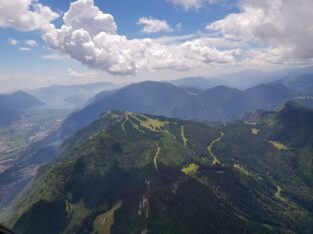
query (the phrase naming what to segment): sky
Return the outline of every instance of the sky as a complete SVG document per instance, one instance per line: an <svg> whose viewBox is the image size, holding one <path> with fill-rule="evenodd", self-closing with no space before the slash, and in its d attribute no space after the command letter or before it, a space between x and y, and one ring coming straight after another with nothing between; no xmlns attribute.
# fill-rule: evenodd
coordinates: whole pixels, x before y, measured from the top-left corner
<svg viewBox="0 0 313 234"><path fill-rule="evenodd" d="M312 65L313 55L313 0L134 0L130 1L120 0L2 0L0 6L0 93L20 89L27 89L56 84L71 84L107 81L120 84L145 80L164 80L192 76L201 76L208 77L212 75L249 69L269 70L290 67Z"/></svg>

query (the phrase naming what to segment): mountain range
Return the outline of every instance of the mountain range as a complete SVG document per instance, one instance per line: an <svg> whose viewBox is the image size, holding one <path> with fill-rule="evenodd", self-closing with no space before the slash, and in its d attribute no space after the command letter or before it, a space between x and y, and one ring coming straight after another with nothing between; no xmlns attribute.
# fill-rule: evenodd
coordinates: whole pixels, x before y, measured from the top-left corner
<svg viewBox="0 0 313 234"><path fill-rule="evenodd" d="M43 102L31 95L23 91L19 91L11 94L4 94L0 95L0 107L4 108L19 109L25 109L34 108L44 104Z"/></svg>
<svg viewBox="0 0 313 234"><path fill-rule="evenodd" d="M79 103L77 107L86 104L83 108L71 114L57 131L40 141L30 145L16 160L13 166L0 173L0 184L2 191L0 206L3 211L0 220L20 233L186 233L205 233L207 229L215 233L311 233L313 229L313 183L312 179L313 145L313 111L308 108L313 104L311 89L313 76L309 74L286 76L265 84L260 84L244 90L220 85L203 90L190 86L177 86L167 83L147 81L130 85L120 89L105 90L101 87L101 92L87 100L87 96L80 98L77 87L66 95L64 87L49 87L38 92L63 92L65 96L43 108L65 108L64 100ZM42 102L26 93L19 92L12 97L5 95L3 109L9 108L6 100L11 100L18 117L29 108L40 107ZM91 90L97 89L91 85Z"/></svg>
<svg viewBox="0 0 313 234"><path fill-rule="evenodd" d="M81 110L70 115L63 125L63 131L66 133L72 133L81 128L86 126L99 117L101 113L111 110L138 112L177 118L184 119L197 119L203 121L230 121L235 119L247 112L254 111L258 109L273 110L294 97L295 95L294 91L287 88L279 84L260 85L243 91L237 89L224 86L218 86L202 92L192 94L186 89L166 83L148 81L140 83L133 84L116 91L110 95L106 95L102 98L98 98Z"/></svg>
<svg viewBox="0 0 313 234"><path fill-rule="evenodd" d="M189 77L181 78L176 80L166 81L180 87L186 87L195 88L203 91L217 86L226 86L243 90L262 84L275 83L280 83L284 85L289 88L295 87L292 83L296 85L300 85L301 81L304 82L312 83L313 67L306 67L302 68L290 69L277 70L279 71L266 72L258 70L246 70L232 73L206 77Z"/></svg>
<svg viewBox="0 0 313 234"><path fill-rule="evenodd" d="M253 87L260 84L266 83L273 78L270 74L262 71L256 70L246 70L237 72L207 77L188 77L170 81L167 82L177 86L184 87L190 87L199 89L204 90L212 88L218 86L227 86L243 90Z"/></svg>
<svg viewBox="0 0 313 234"><path fill-rule="evenodd" d="M219 127L210 127L202 123L148 115L139 113L111 111L103 114L100 118L87 127L81 130L64 142L55 161L40 169L31 187L22 194L8 211L6 220L19 234L33 233L196 233L205 233L209 230L214 233L313 233L313 189L312 185L313 111L302 107L293 102L288 102L279 112L262 112L247 121L239 121Z"/></svg>
<svg viewBox="0 0 313 234"><path fill-rule="evenodd" d="M47 104L42 108L80 108L86 104L89 99L96 95L96 94L105 90L109 90L117 88L117 86L109 82L101 82L97 83L72 85L64 86L66 85L52 85L50 86L26 91L39 99L45 102Z"/></svg>
<svg viewBox="0 0 313 234"><path fill-rule="evenodd" d="M287 87L291 89L296 90L300 93L304 95L313 95L313 74L302 74L304 75L296 76L288 76L274 82L280 83Z"/></svg>

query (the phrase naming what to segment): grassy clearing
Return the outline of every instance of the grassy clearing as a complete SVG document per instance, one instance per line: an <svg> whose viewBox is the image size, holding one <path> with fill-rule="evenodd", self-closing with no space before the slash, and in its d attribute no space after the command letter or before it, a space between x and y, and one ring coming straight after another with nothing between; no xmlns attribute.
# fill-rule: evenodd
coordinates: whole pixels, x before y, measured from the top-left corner
<svg viewBox="0 0 313 234"><path fill-rule="evenodd" d="M116 120L120 121L124 116L125 115L121 115L113 112L113 111L109 111L105 113L104 113L102 117L109 117L115 120Z"/></svg>
<svg viewBox="0 0 313 234"><path fill-rule="evenodd" d="M164 126L170 122L162 121L158 121L160 120L150 118L144 115L139 115L129 112L126 112L125 115L125 119L123 123L122 124L122 128L125 133L125 126L126 122L130 121L134 128L139 129L139 127L141 127L148 129L152 131L161 131ZM139 125L134 123L135 122L131 120L135 120L135 121L140 123L140 126ZM138 118L138 116L142 117Z"/></svg>
<svg viewBox="0 0 313 234"><path fill-rule="evenodd" d="M162 121L145 116L146 115L132 113L130 112L126 112L125 115L125 119L122 124L121 126L123 131L126 132L125 125L128 122L130 122L133 127L139 131L142 131L141 128L147 129L154 132L161 132L166 133L173 137L173 138L177 138L167 130L165 127L168 123L169 125L171 123L167 121Z"/></svg>
<svg viewBox="0 0 313 234"><path fill-rule="evenodd" d="M193 163L190 164L182 169L181 171L184 173L186 174L184 175L190 175L194 174L198 171L199 167L197 164Z"/></svg>
<svg viewBox="0 0 313 234"><path fill-rule="evenodd" d="M252 177L256 180L258 180L258 181L262 180L262 177L256 175L250 172L245 168L239 164L234 164L234 166L233 167L240 173L245 176Z"/></svg>
<svg viewBox="0 0 313 234"><path fill-rule="evenodd" d="M222 164L220 162L214 153L213 154L212 148L214 145L215 144L221 140L223 138L224 134L225 133L221 132L221 136L213 141L211 143L207 148L207 149L209 153L213 159L213 165L218 165Z"/></svg>
<svg viewBox="0 0 313 234"><path fill-rule="evenodd" d="M269 143L273 145L276 149L283 151L287 151L288 149L289 148L285 145L279 142L275 141L269 141Z"/></svg>
<svg viewBox="0 0 313 234"><path fill-rule="evenodd" d="M259 123L257 122L248 122L246 121L245 123L246 125L255 126Z"/></svg>
<svg viewBox="0 0 313 234"><path fill-rule="evenodd" d="M185 135L184 127L182 124L181 129L181 135L184 146L187 146L188 140Z"/></svg>
<svg viewBox="0 0 313 234"><path fill-rule="evenodd" d="M111 118L116 119L120 119L120 115L116 114L112 112L110 112Z"/></svg>
<svg viewBox="0 0 313 234"><path fill-rule="evenodd" d="M67 209L68 217L70 217L70 223L68 226L68 230L76 225L82 224L81 223L84 219L91 211L87 208L86 207L83 201L81 200L80 202L76 204L72 204L68 202L67 203L66 205Z"/></svg>
<svg viewBox="0 0 313 234"><path fill-rule="evenodd" d="M93 227L94 229L94 234L110 234L111 232L111 228L114 224L114 215L117 210L122 206L122 202L118 202L113 208L106 212L96 217Z"/></svg>
<svg viewBox="0 0 313 234"><path fill-rule="evenodd" d="M236 169L242 174L246 176L253 176L253 174L251 173L242 166L238 164L234 164L234 168Z"/></svg>
<svg viewBox="0 0 313 234"><path fill-rule="evenodd" d="M259 129L253 128L251 130L253 135L258 135L260 131Z"/></svg>
<svg viewBox="0 0 313 234"><path fill-rule="evenodd" d="M277 186L277 190L274 195L275 197L276 198L283 202L286 202L288 200L286 199L283 197L282 198L281 192L283 191L281 187L278 185Z"/></svg>
<svg viewBox="0 0 313 234"><path fill-rule="evenodd" d="M130 117L131 117L139 122L140 122L140 126L141 126L148 129L152 131L160 131L164 130L162 128L167 124L169 124L170 123L166 121L162 121L155 119L150 118L144 115L137 115L139 116L143 118L144 120L141 119L136 116L136 114L132 113L129 113Z"/></svg>

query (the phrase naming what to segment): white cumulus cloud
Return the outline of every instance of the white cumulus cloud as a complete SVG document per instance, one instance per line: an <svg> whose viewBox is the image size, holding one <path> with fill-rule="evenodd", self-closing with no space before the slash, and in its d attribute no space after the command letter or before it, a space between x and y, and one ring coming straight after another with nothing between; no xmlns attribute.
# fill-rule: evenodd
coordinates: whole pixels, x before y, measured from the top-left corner
<svg viewBox="0 0 313 234"><path fill-rule="evenodd" d="M64 15L63 19L66 26L69 26L74 29L88 29L88 33L91 35L95 35L101 32L106 32L111 34L115 34L117 29L114 19L112 15L101 12L99 8L95 6L93 0L79 0L70 4L70 9Z"/></svg>
<svg viewBox="0 0 313 234"><path fill-rule="evenodd" d="M173 5L183 7L185 10L196 9L196 10L206 5L207 4L212 4L220 2L223 2L227 0L169 0Z"/></svg>
<svg viewBox="0 0 313 234"><path fill-rule="evenodd" d="M142 25L143 27L142 32L150 34L150 33L167 32L172 32L173 30L165 20L161 20L150 17L143 17L138 20L137 24Z"/></svg>
<svg viewBox="0 0 313 234"><path fill-rule="evenodd" d="M30 51L31 51L31 49L27 47L20 47L21 52L22 51L27 51L25 52Z"/></svg>
<svg viewBox="0 0 313 234"><path fill-rule="evenodd" d="M37 42L34 40L26 40L25 42L28 46L33 47L37 46Z"/></svg>
<svg viewBox="0 0 313 234"><path fill-rule="evenodd" d="M185 10L194 9L192 8L196 9L200 8L203 4L203 0L170 0L172 3L173 4L177 6L182 6Z"/></svg>
<svg viewBox="0 0 313 234"><path fill-rule="evenodd" d="M15 39L11 38L9 38L7 42L8 42L8 44L15 46L16 45L20 42L19 41Z"/></svg>
<svg viewBox="0 0 313 234"><path fill-rule="evenodd" d="M213 30L219 32L227 38L236 38L251 43L256 43L263 49L253 49L248 53L251 59L259 60L260 62L265 61L275 63L296 63L308 61L313 59L313 10L313 0L308 0L241 0L239 4L240 12L228 15L228 16L207 26L208 30Z"/></svg>
<svg viewBox="0 0 313 234"><path fill-rule="evenodd" d="M99 8L95 6L93 0L79 0L70 4L70 9L63 16L64 23L60 28L56 28L53 24L46 25L42 30L42 36L51 48L65 54L81 62L89 67L106 71L112 74L117 74L124 75L136 73L139 69L150 70L167 69L180 70L184 70L209 64L233 63L241 51L237 49L219 50L202 39L196 39L188 41L168 44L169 43L161 43L149 38L143 39L129 39L125 36L118 34L116 24L112 15L102 12Z"/></svg>
<svg viewBox="0 0 313 234"><path fill-rule="evenodd" d="M85 73L78 72L70 68L68 68L67 72L70 78L75 79L86 79L95 77L99 74L95 72Z"/></svg>
<svg viewBox="0 0 313 234"><path fill-rule="evenodd" d="M57 53L48 53L50 54L46 54L42 56L42 59L50 60L54 60L59 61L68 60L69 58L69 56L63 54Z"/></svg>
<svg viewBox="0 0 313 234"><path fill-rule="evenodd" d="M2 0L0 3L0 27L11 27L23 31L31 31L36 29L40 29L44 25L56 19L59 15L51 10L48 6L45 6L39 3L38 0Z"/></svg>

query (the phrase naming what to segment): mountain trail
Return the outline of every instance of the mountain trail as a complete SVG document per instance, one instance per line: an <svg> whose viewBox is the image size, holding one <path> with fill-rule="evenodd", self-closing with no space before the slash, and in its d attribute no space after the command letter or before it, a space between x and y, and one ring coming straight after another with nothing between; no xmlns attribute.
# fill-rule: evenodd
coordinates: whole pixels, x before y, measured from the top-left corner
<svg viewBox="0 0 313 234"><path fill-rule="evenodd" d="M125 114L125 119L122 124L121 127L124 133L125 131L126 133L125 125L129 118L127 111Z"/></svg>
<svg viewBox="0 0 313 234"><path fill-rule="evenodd" d="M181 127L181 135L184 146L187 147L188 139L186 137L185 133L185 129L183 125Z"/></svg>
<svg viewBox="0 0 313 234"><path fill-rule="evenodd" d="M157 159L158 157L160 152L160 148L158 144L158 143L155 142L157 149L154 159L154 164L156 171L157 173L158 171Z"/></svg>
<svg viewBox="0 0 313 234"><path fill-rule="evenodd" d="M207 148L209 152L209 153L213 159L213 165L218 165L216 164L220 165L221 163L213 152L212 149L212 148L214 145L215 144L222 140L223 136L224 138L224 134L225 133L221 132L221 136L211 142L211 143Z"/></svg>

